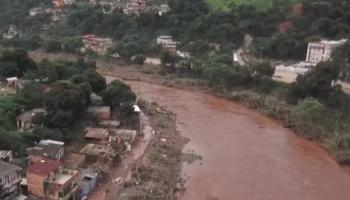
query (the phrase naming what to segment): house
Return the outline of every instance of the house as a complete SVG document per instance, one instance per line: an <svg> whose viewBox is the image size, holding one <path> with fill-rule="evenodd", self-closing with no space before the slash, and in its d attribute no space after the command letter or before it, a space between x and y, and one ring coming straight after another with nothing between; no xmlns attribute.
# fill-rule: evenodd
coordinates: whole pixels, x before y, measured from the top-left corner
<svg viewBox="0 0 350 200"><path fill-rule="evenodd" d="M85 35L81 37L84 44L84 46L81 50L83 53L89 50L90 50L98 54L99 55L106 55L108 50L108 49L112 48L114 44L112 39L110 38L101 38L94 35Z"/></svg>
<svg viewBox="0 0 350 200"><path fill-rule="evenodd" d="M0 150L0 159L1 161L10 162L13 160L13 156L12 151L4 150Z"/></svg>
<svg viewBox="0 0 350 200"><path fill-rule="evenodd" d="M3 200L10 200L14 198L19 192L20 189L21 175L22 168L12 164L2 161L0 161L0 199Z"/></svg>
<svg viewBox="0 0 350 200"><path fill-rule="evenodd" d="M306 61L310 63L314 63L316 64L320 62L329 60L330 59L332 54L335 49L344 44L347 42L347 39L343 39L341 40L333 41L327 40L323 40L316 42L310 42L308 45L307 53L306 57Z"/></svg>
<svg viewBox="0 0 350 200"><path fill-rule="evenodd" d="M31 8L29 11L29 15L33 17L38 16L48 15L52 13L52 10L50 8L38 7L33 7L35 8Z"/></svg>
<svg viewBox="0 0 350 200"><path fill-rule="evenodd" d="M164 36L158 36L156 40L156 44L161 46L163 48L167 50L172 52L176 52L176 50L178 42L174 41L172 36L162 35Z"/></svg>
<svg viewBox="0 0 350 200"><path fill-rule="evenodd" d="M6 39L10 40L14 38L19 36L19 34L16 29L14 25L11 25L8 31L8 32L3 34L3 38Z"/></svg>
<svg viewBox="0 0 350 200"><path fill-rule="evenodd" d="M53 140L41 140L36 146L28 148L27 151L28 156L30 161L33 163L39 162L44 159L57 160L57 161L61 160L64 154L64 142L57 141Z"/></svg>
<svg viewBox="0 0 350 200"><path fill-rule="evenodd" d="M79 171L63 168L60 162L51 160L42 160L42 161L35 163L28 167L26 175L27 177L28 190L29 194L42 199L49 200L62 200L75 199L75 195L78 189L79 177Z"/></svg>
<svg viewBox="0 0 350 200"><path fill-rule="evenodd" d="M145 12L147 7L147 0L130 0L127 4L125 9L123 9L124 14L131 15L129 14L133 14L140 15L140 14Z"/></svg>
<svg viewBox="0 0 350 200"><path fill-rule="evenodd" d="M63 8L65 4L65 0L52 0L52 4L54 9L62 9Z"/></svg>
<svg viewBox="0 0 350 200"><path fill-rule="evenodd" d="M27 130L32 128L35 123L34 122L34 118L40 115L46 116L46 110L42 108L37 108L30 111L25 112L20 115L16 117L16 119L18 130L22 132L22 131Z"/></svg>
<svg viewBox="0 0 350 200"><path fill-rule="evenodd" d="M85 132L85 136L84 136L86 141L90 142L99 143L105 143L108 138L109 132L107 129L99 128L93 128L89 127L87 128L86 128L84 132Z"/></svg>
<svg viewBox="0 0 350 200"><path fill-rule="evenodd" d="M89 169L84 169L86 170L81 170L80 175L80 180L79 184L80 186L78 194L78 199L83 199L87 197L92 191L95 187L97 183L98 179L98 173L95 172Z"/></svg>
<svg viewBox="0 0 350 200"><path fill-rule="evenodd" d="M127 143L132 144L135 142L137 134L137 131L135 130L119 129L115 129L111 131L111 133L108 138L109 142L109 143L113 144L117 144L118 145L123 143L124 142L129 142Z"/></svg>
<svg viewBox="0 0 350 200"><path fill-rule="evenodd" d="M103 100L102 97L94 93L93 92L90 96L90 99L91 105L98 106L102 105L103 104Z"/></svg>
<svg viewBox="0 0 350 200"><path fill-rule="evenodd" d="M106 106L90 106L89 108L88 106L87 112L98 120L109 120L111 117L111 111L110 107Z"/></svg>
<svg viewBox="0 0 350 200"><path fill-rule="evenodd" d="M12 88L17 89L19 83L19 79L16 77L9 77L7 78L6 79L6 88L8 87Z"/></svg>
<svg viewBox="0 0 350 200"><path fill-rule="evenodd" d="M64 166L65 167L71 169L78 169L82 167L85 163L86 159L86 156L82 154L75 153L71 153L66 155L65 155L63 160Z"/></svg>
<svg viewBox="0 0 350 200"><path fill-rule="evenodd" d="M159 7L158 11L158 15L161 16L166 13L170 11L170 6L169 8L168 4L161 4Z"/></svg>

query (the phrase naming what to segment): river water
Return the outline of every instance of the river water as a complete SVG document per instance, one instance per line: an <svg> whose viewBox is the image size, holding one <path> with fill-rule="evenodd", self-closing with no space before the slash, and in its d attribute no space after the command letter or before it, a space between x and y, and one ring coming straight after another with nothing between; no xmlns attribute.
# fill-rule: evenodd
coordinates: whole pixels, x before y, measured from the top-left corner
<svg viewBox="0 0 350 200"><path fill-rule="evenodd" d="M202 156L203 160L183 165L183 177L187 179L185 186L186 191L182 199L187 200L350 200L350 176L346 169L340 166L330 157L328 153L318 146L295 135L292 131L282 127L279 123L253 111L247 109L231 101L195 92L191 92L140 82L128 82L139 96L148 101L154 101L165 107L177 115L177 126L182 135L189 138L190 142L185 146L184 152L193 151L197 154Z"/></svg>

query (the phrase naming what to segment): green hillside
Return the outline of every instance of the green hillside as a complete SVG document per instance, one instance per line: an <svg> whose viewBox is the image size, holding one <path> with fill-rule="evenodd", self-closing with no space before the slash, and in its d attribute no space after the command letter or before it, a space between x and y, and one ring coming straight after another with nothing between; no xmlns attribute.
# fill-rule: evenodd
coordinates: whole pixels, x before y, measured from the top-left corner
<svg viewBox="0 0 350 200"><path fill-rule="evenodd" d="M237 5L242 4L248 4L253 5L260 9L266 9L273 5L272 4L274 0L207 0L208 4L212 6L213 9L218 10L226 10L231 3L233 3ZM295 1L296 0L285 0L287 4L288 3Z"/></svg>

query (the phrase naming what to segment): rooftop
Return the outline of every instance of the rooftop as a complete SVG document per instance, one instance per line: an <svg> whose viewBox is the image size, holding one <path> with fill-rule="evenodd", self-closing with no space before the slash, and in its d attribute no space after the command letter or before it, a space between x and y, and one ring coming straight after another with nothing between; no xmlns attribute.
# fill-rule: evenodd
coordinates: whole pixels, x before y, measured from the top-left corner
<svg viewBox="0 0 350 200"><path fill-rule="evenodd" d="M46 113L46 110L42 108L38 108L25 112L18 116L17 117L16 119L18 120L25 121L30 120L37 114L42 113Z"/></svg>
<svg viewBox="0 0 350 200"><path fill-rule="evenodd" d="M81 164L82 163L86 160L85 159L86 156L81 154L75 153L69 153L71 154L67 154L64 158L64 166L67 168L74 169L78 168Z"/></svg>
<svg viewBox="0 0 350 200"><path fill-rule="evenodd" d="M49 154L55 154L60 152L64 145L64 143L59 141L49 140L41 140L40 143L33 147L27 149L27 153L30 155L41 156L46 156Z"/></svg>
<svg viewBox="0 0 350 200"><path fill-rule="evenodd" d="M89 127L85 129L85 138L94 139L106 139L108 137L109 133L107 129L99 128L93 128Z"/></svg>
<svg viewBox="0 0 350 200"><path fill-rule="evenodd" d="M80 153L88 154L89 155L102 156L106 156L106 155L115 153L112 147L104 145L94 144L90 144L92 143L85 145L80 151Z"/></svg>
<svg viewBox="0 0 350 200"><path fill-rule="evenodd" d="M22 169L22 168L16 165L11 164L3 161L0 161L0 176L7 175L11 173L21 171Z"/></svg>
<svg viewBox="0 0 350 200"><path fill-rule="evenodd" d="M110 107L106 106L90 106L87 111L90 112L94 112L105 113L109 113L110 111Z"/></svg>
<svg viewBox="0 0 350 200"><path fill-rule="evenodd" d="M64 185L67 181L71 180L71 178L79 173L79 171L77 170L63 169L62 173L58 173L55 177L55 178L52 182L59 185Z"/></svg>
<svg viewBox="0 0 350 200"><path fill-rule="evenodd" d="M39 175L44 176L56 170L61 166L60 162L52 160L42 160L42 161L35 163L29 166L27 170L27 173L30 173Z"/></svg>

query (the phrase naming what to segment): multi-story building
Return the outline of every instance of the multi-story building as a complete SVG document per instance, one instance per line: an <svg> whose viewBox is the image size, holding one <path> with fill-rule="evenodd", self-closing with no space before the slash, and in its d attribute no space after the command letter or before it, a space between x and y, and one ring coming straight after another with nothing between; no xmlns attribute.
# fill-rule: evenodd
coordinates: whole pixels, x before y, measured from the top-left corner
<svg viewBox="0 0 350 200"><path fill-rule="evenodd" d="M51 160L43 160L40 162L35 163L28 167L26 175L27 176L28 190L29 194L34 196L40 199L51 200L66 200L75 199L75 195L78 189L79 185L79 171L77 170L67 169L63 168L60 162Z"/></svg>
<svg viewBox="0 0 350 200"><path fill-rule="evenodd" d="M172 36L168 36L164 35L162 36L158 36L156 40L157 45L159 45L163 48L167 50L172 52L176 52L176 50L178 42L174 41Z"/></svg>
<svg viewBox="0 0 350 200"><path fill-rule="evenodd" d="M22 170L23 169L15 165L2 161L0 161L0 199L3 200L9 200L11 199L19 193L20 187L21 178L20 174Z"/></svg>
<svg viewBox="0 0 350 200"><path fill-rule="evenodd" d="M330 59L334 50L338 47L342 45L347 42L347 39L341 39L343 40L334 41L324 40L317 42L310 42L308 45L307 53L306 57L306 61L310 63L318 63L324 61L326 61Z"/></svg>

